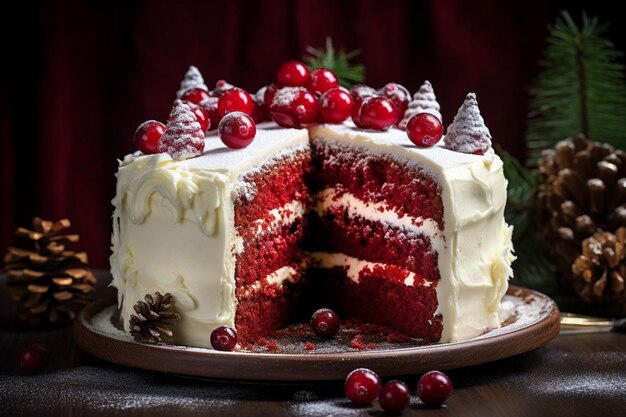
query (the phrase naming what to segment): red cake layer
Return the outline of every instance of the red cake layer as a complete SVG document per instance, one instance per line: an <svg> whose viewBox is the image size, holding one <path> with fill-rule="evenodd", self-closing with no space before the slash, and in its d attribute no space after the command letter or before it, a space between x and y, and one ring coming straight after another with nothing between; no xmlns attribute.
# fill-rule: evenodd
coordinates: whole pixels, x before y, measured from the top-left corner
<svg viewBox="0 0 626 417"><path fill-rule="evenodd" d="M307 296L313 308L323 306L333 308L343 318L355 317L370 323L386 326L413 337L418 337L427 342L436 342L440 340L442 331L442 317L434 314L438 306L436 291L437 283L432 283L431 287L408 286L386 275L386 271L362 271L357 284L348 278L344 269L339 267L330 269L312 268L307 269L307 279L311 284L312 289Z"/></svg>
<svg viewBox="0 0 626 417"><path fill-rule="evenodd" d="M400 266L428 280L436 280L440 278L438 267L438 254L432 249L430 237L407 229L393 226L388 223L376 222L357 216L349 216L344 208L332 207L320 218L315 212L309 214L308 218L309 224L308 229L311 236L307 249L315 251L339 252L357 258L368 261Z"/></svg>
<svg viewBox="0 0 626 417"><path fill-rule="evenodd" d="M248 295L239 294L235 322L238 335L238 340L241 344L254 342L281 328L290 323L293 317L299 316L298 311L301 292L299 283L294 284L287 282L279 286L265 282L259 289L252 291Z"/></svg>
<svg viewBox="0 0 626 417"><path fill-rule="evenodd" d="M292 264L300 264L303 256L303 252L300 246L303 239L303 218L297 218L294 223L284 225L272 232L265 232L252 240L244 241L244 251L236 256L235 275L237 287L251 284L266 277L281 267Z"/></svg>
<svg viewBox="0 0 626 417"><path fill-rule="evenodd" d="M328 188L336 188L339 194L343 192L349 192L365 202L384 202L401 217L405 214L415 217L431 218L436 221L442 231L443 229L443 205L440 186L429 174L426 170L400 163L386 156L376 155L356 147L348 147L337 143L331 144L321 140L312 140L313 160L317 170L317 176L315 182L316 191Z"/></svg>

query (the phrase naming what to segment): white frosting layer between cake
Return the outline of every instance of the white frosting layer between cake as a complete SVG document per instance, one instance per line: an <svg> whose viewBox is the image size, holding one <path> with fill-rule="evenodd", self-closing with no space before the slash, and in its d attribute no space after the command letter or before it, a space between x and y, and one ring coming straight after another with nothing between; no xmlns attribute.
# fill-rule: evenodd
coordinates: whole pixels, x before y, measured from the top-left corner
<svg viewBox="0 0 626 417"><path fill-rule="evenodd" d="M443 247L438 250L438 265L441 278L437 286L438 307L436 314L442 314L443 328L441 342L461 341L477 336L500 325L498 317L500 302L508 287L508 280L513 274L510 264L514 259L511 239L512 229L506 225L503 215L506 201L506 189L507 183L502 170L502 161L491 149L484 155L465 154L448 150L440 146L428 148L418 148L408 141L405 133L394 129L384 132L363 131L348 125L320 125L310 128L311 141L326 141L329 146L359 148L366 154L378 154L425 170L436 179L441 188L444 211ZM370 210L356 211L374 220L385 221L403 227L416 219L394 218L387 208L382 211ZM439 240L433 232L433 248ZM352 201L348 204L352 206L359 203Z"/></svg>

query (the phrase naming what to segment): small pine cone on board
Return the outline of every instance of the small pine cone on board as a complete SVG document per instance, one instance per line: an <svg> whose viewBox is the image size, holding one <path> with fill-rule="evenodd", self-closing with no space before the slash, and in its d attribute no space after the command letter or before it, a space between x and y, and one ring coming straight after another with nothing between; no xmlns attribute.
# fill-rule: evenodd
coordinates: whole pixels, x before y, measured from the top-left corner
<svg viewBox="0 0 626 417"><path fill-rule="evenodd" d="M138 300L134 307L135 314L132 314L129 321L131 334L137 342L156 344L162 343L162 337L172 337L173 333L170 326L174 326L181 317L173 311L174 301L173 296L169 293L162 295L158 292L153 295L147 293L143 300Z"/></svg>

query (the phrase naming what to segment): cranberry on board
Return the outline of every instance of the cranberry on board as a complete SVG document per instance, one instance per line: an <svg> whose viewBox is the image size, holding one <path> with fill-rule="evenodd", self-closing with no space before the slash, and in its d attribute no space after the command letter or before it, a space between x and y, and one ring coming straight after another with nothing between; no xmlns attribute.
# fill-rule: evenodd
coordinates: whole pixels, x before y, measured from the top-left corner
<svg viewBox="0 0 626 417"><path fill-rule="evenodd" d="M211 344L214 349L220 351L232 351L235 349L237 342L237 332L229 326L220 326L213 330L210 336Z"/></svg>
<svg viewBox="0 0 626 417"><path fill-rule="evenodd" d="M310 324L315 334L320 337L325 338L333 338L337 333L340 326L340 320L337 314L333 310L326 308L315 311L311 318Z"/></svg>

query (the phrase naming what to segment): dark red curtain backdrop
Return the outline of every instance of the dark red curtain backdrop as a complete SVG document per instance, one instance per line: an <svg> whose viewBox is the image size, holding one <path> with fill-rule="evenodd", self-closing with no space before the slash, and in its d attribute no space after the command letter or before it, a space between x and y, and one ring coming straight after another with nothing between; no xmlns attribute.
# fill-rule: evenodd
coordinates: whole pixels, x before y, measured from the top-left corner
<svg viewBox="0 0 626 417"><path fill-rule="evenodd" d="M450 0L404 1L261 0L257 1L100 1L36 2L2 15L2 43L0 107L0 174L0 251L11 243L16 225L27 225L34 214L54 219L69 217L95 267L104 267L108 264L111 206L115 185L116 160L133 150L132 135L137 125L147 119L165 120L182 75L191 63L199 67L208 85L222 78L252 91L272 80L278 66L287 59L300 57L308 45L320 46L329 35L338 47L363 51L359 59L367 68L367 83L377 88L390 80L400 82L414 92L425 78L434 84L446 123L451 120L468 90L477 92L482 112L497 144L522 157L526 99L525 88L535 73L548 23L566 6L576 15L584 8L607 19L617 19L617 5L605 10L595 3L556 1L547 2L459 1Z"/></svg>

